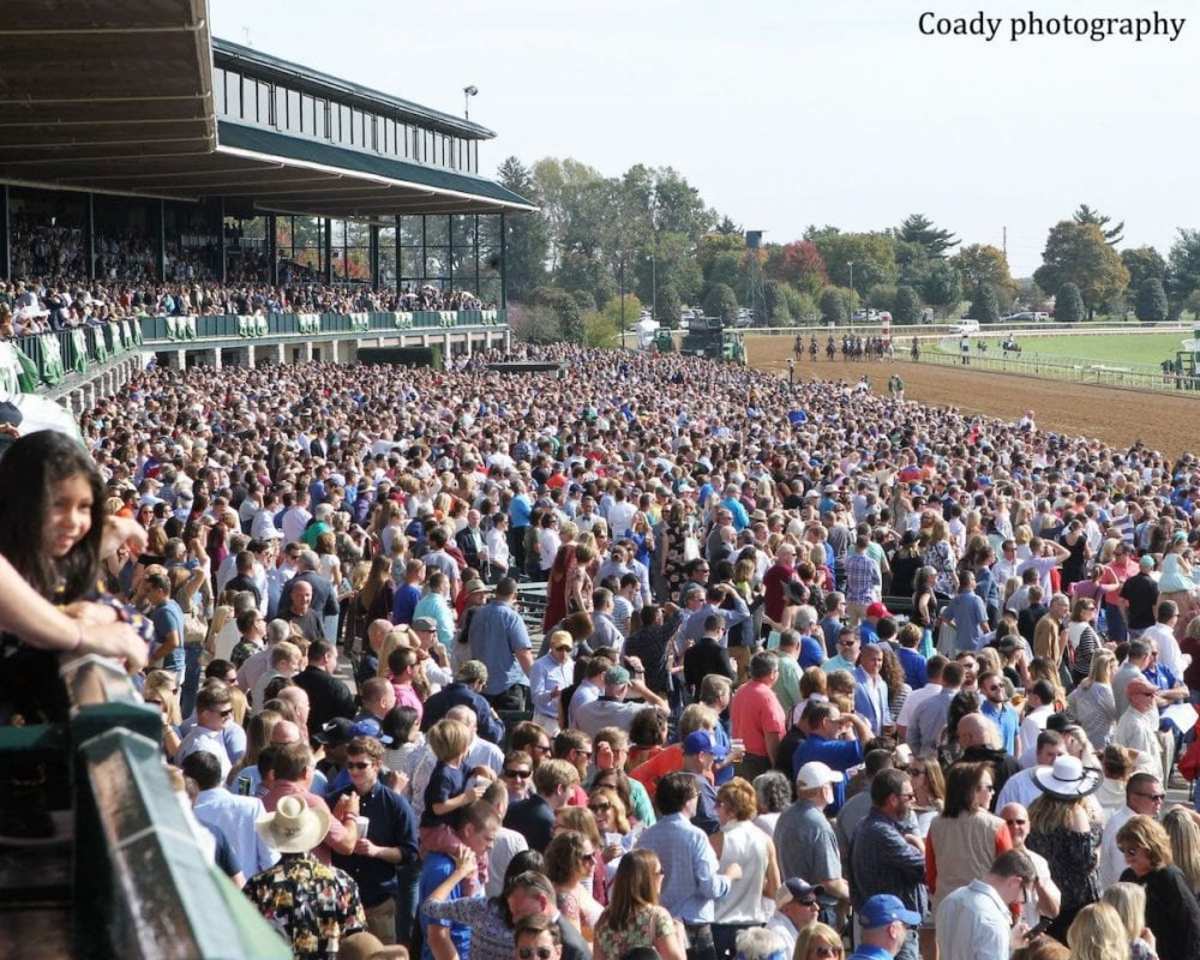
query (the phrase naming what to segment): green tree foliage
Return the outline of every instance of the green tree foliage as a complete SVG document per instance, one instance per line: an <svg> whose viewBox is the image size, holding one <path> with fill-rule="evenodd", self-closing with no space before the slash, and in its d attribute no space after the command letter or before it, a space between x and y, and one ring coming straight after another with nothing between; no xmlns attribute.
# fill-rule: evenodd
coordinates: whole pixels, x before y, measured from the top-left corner
<svg viewBox="0 0 1200 960"><path fill-rule="evenodd" d="M625 330L632 330L639 319L643 308L640 299L633 293L626 293L624 299L624 318L622 322L622 301L620 296L611 297L604 305L602 312L617 330L621 330L623 321Z"/></svg>
<svg viewBox="0 0 1200 960"><path fill-rule="evenodd" d="M924 282L933 266L942 262L940 258L931 258L924 247L917 243L895 238L894 245L897 268L897 275L899 283L919 288Z"/></svg>
<svg viewBox="0 0 1200 960"><path fill-rule="evenodd" d="M1084 302L1080 290L1076 284L1068 281L1064 283L1058 288L1055 305L1055 321L1065 323L1077 323L1083 320L1085 316Z"/></svg>
<svg viewBox="0 0 1200 960"><path fill-rule="evenodd" d="M1129 286L1135 290L1140 290L1144 281L1150 278L1156 278L1163 282L1167 275L1167 265L1164 259L1152 245L1123 250L1120 255L1130 277Z"/></svg>
<svg viewBox="0 0 1200 960"><path fill-rule="evenodd" d="M845 295L845 291L833 286L825 287L820 297L819 306L822 322L829 324L840 325L846 323L849 318L848 299Z"/></svg>
<svg viewBox="0 0 1200 960"><path fill-rule="evenodd" d="M911 286L901 285L896 291L894 306L891 310L894 322L900 325L912 325L920 322L922 313L921 301L917 293Z"/></svg>
<svg viewBox="0 0 1200 960"><path fill-rule="evenodd" d="M929 258L938 259L945 257L948 250L959 245L961 241L951 231L937 228L928 218L921 214L915 213L906 218L897 230L898 239L921 246Z"/></svg>
<svg viewBox="0 0 1200 960"><path fill-rule="evenodd" d="M512 304L508 309L508 319L514 335L518 340L538 344L544 344L562 341L562 331L558 316L555 310L549 307L518 304Z"/></svg>
<svg viewBox="0 0 1200 960"><path fill-rule="evenodd" d="M955 308L962 301L962 280L958 271L950 262L940 261L933 264L920 289L921 296L925 302L941 313Z"/></svg>
<svg viewBox="0 0 1200 960"><path fill-rule="evenodd" d="M548 223L540 212L510 214L505 217L506 269L507 292L510 299L523 300L532 289L544 283L549 245ZM531 170L514 157L509 157L499 167L497 176L501 184L535 203L541 203L537 184Z"/></svg>
<svg viewBox="0 0 1200 960"><path fill-rule="evenodd" d="M868 291L865 300L868 308L885 311L892 311L895 305L898 287L893 284L877 284Z"/></svg>
<svg viewBox="0 0 1200 960"><path fill-rule="evenodd" d="M1109 245L1100 226L1094 223L1078 223L1072 220L1059 222L1050 231L1043 254L1043 264L1034 272L1034 279L1044 290L1057 289L1069 281L1077 286L1090 316L1102 305L1119 297L1129 284L1129 274L1116 251Z"/></svg>
<svg viewBox="0 0 1200 960"><path fill-rule="evenodd" d="M571 292L555 287L540 287L531 292L529 302L532 307L548 309L554 313L557 323L560 337L571 342L582 343L584 338L584 328L579 303Z"/></svg>
<svg viewBox="0 0 1200 960"><path fill-rule="evenodd" d="M960 275L963 289L974 291L983 283L991 285L1002 307L1007 310L1016 294L1017 286L1011 275L1007 259L1001 250L991 245L975 244L961 249L950 261Z"/></svg>
<svg viewBox="0 0 1200 960"><path fill-rule="evenodd" d="M1136 316L1139 321L1149 323L1164 322L1168 317L1168 303L1162 281L1156 277L1146 277L1138 288L1135 309Z"/></svg>
<svg viewBox="0 0 1200 960"><path fill-rule="evenodd" d="M862 294L878 283L888 284L897 282L898 275L893 238L885 233L845 233L824 231L816 235L813 239L826 265L830 279L840 286L850 286L853 272L853 287L857 293Z"/></svg>
<svg viewBox="0 0 1200 960"><path fill-rule="evenodd" d="M718 253L709 261L708 266L703 275L705 291L721 283L732 288L739 286L742 276L742 258L744 250L736 252L726 251Z"/></svg>
<svg viewBox="0 0 1200 960"><path fill-rule="evenodd" d="M775 280L790 284L795 288L815 295L828 283L829 278L825 263L816 245L812 241L801 240L781 245L768 245L765 270L768 276Z"/></svg>
<svg viewBox="0 0 1200 960"><path fill-rule="evenodd" d="M983 282L976 287L968 313L968 317L978 320L981 324L994 323L999 320L1000 312L998 299L995 289L991 283Z"/></svg>
<svg viewBox="0 0 1200 960"><path fill-rule="evenodd" d="M658 299L654 309L654 318L661 324L672 329L678 328L682 311L682 302L674 286L669 283L658 287Z"/></svg>
<svg viewBox="0 0 1200 960"><path fill-rule="evenodd" d="M736 318L738 303L732 288L725 284L716 284L709 291L704 300L704 315L711 317L719 317L726 322L731 322Z"/></svg>
<svg viewBox="0 0 1200 960"><path fill-rule="evenodd" d="M741 237L743 233L742 227L734 221L726 214L717 223L714 228L715 233L726 236L736 236Z"/></svg>
<svg viewBox="0 0 1200 960"><path fill-rule="evenodd" d="M1109 228L1111 220L1109 216L1103 215L1086 204L1080 204L1073 216L1074 223L1085 225L1094 225L1099 228L1106 242L1113 246L1119 244L1123 238L1124 220Z"/></svg>
<svg viewBox="0 0 1200 960"><path fill-rule="evenodd" d="M1181 228L1169 254L1169 265L1167 285L1172 307L1172 315L1177 317L1183 305L1195 291L1200 290L1200 230L1186 229Z"/></svg>
<svg viewBox="0 0 1200 960"><path fill-rule="evenodd" d="M810 323L816 320L819 311L817 303L813 295L806 291L801 291L783 282L779 287L780 299L784 303L793 322L798 323Z"/></svg>

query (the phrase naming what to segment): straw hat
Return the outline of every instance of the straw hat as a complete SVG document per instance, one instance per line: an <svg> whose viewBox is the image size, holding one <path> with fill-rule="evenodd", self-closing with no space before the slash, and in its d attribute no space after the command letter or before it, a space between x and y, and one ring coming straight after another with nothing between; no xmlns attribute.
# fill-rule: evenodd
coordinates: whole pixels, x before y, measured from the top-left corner
<svg viewBox="0 0 1200 960"><path fill-rule="evenodd" d="M295 796L285 796L279 800L275 812L258 819L255 825L260 837L273 848L282 853L307 853L321 843L329 830L330 815L327 809L309 807L302 798Z"/></svg>
<svg viewBox="0 0 1200 960"><path fill-rule="evenodd" d="M1034 782L1041 791L1059 799L1073 799L1091 794L1098 789L1103 777L1102 771L1098 768L1084 767L1079 759L1068 754L1057 758L1052 766L1042 766L1037 768L1033 775Z"/></svg>

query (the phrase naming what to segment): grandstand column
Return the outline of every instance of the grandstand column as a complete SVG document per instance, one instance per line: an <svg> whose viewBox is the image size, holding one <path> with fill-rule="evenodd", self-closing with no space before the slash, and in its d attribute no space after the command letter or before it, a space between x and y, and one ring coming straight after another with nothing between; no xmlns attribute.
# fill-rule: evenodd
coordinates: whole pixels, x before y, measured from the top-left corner
<svg viewBox="0 0 1200 960"><path fill-rule="evenodd" d="M9 189L7 184L0 186L0 279L11 280L11 256L9 202Z"/></svg>
<svg viewBox="0 0 1200 960"><path fill-rule="evenodd" d="M311 340L305 342L305 360L312 361L313 357L313 344Z"/></svg>
<svg viewBox="0 0 1200 960"><path fill-rule="evenodd" d="M281 342L276 345L276 360L278 364L282 365L286 363L286 349L284 343Z"/></svg>
<svg viewBox="0 0 1200 960"><path fill-rule="evenodd" d="M380 249L379 245L380 235L380 228L378 224L373 223L369 225L369 253L372 288L378 291L380 284ZM382 347L382 338L380 345Z"/></svg>
<svg viewBox="0 0 1200 960"><path fill-rule="evenodd" d="M443 359L445 369L450 369L450 363L452 354L451 335L448 331L443 336L444 349L443 350Z"/></svg>
<svg viewBox="0 0 1200 960"><path fill-rule="evenodd" d="M511 329L505 329L503 337L503 345L505 353L507 354L511 352Z"/></svg>
<svg viewBox="0 0 1200 960"><path fill-rule="evenodd" d="M465 340L465 353L468 358L472 356L473 344L472 345L473 339L472 335L468 333Z"/></svg>
<svg viewBox="0 0 1200 960"><path fill-rule="evenodd" d="M186 357L186 349L178 349L176 352L176 369L182 370L186 370L187 366Z"/></svg>
<svg viewBox="0 0 1200 960"><path fill-rule="evenodd" d="M215 347L213 350L213 368L216 370L221 370L223 365L222 362L222 347Z"/></svg>
<svg viewBox="0 0 1200 960"><path fill-rule="evenodd" d="M267 241L267 246L269 262L269 276L271 285L278 285L278 252L277 215L271 214L266 217Z"/></svg>
<svg viewBox="0 0 1200 960"><path fill-rule="evenodd" d="M341 341L335 339L329 342L330 358L334 363L341 363L340 348Z"/></svg>
<svg viewBox="0 0 1200 960"><path fill-rule="evenodd" d="M224 230L225 208L225 200L223 196L219 198L219 228L220 240L219 247L220 251L219 274L219 279L222 284L226 283L227 279L227 267Z"/></svg>
<svg viewBox="0 0 1200 960"><path fill-rule="evenodd" d="M95 279L95 237L94 196L90 191L87 196L85 227L85 238L87 262L87 276L91 279Z"/></svg>
<svg viewBox="0 0 1200 960"><path fill-rule="evenodd" d="M255 344L247 344L246 350L247 352L247 369L255 369Z"/></svg>
<svg viewBox="0 0 1200 960"><path fill-rule="evenodd" d="M323 218L324 242L324 259L323 263L324 279L324 283L328 285L332 285L332 231L330 218ZM308 358L311 359L311 346Z"/></svg>
<svg viewBox="0 0 1200 960"><path fill-rule="evenodd" d="M156 270L157 278L161 281L166 280L166 249L165 226L165 200L160 199L157 209L157 241Z"/></svg>
<svg viewBox="0 0 1200 960"><path fill-rule="evenodd" d="M506 309L507 305L506 299L507 293L506 268L506 216L504 212L500 212L500 309ZM506 349L507 347L507 336L506 338Z"/></svg>

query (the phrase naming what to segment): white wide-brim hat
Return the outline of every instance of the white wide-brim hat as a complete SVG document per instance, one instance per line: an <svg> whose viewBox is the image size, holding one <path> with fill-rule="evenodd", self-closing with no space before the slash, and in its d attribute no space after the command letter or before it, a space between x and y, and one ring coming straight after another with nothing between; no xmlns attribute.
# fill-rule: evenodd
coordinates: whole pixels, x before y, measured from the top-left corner
<svg viewBox="0 0 1200 960"><path fill-rule="evenodd" d="M301 797L285 796L279 800L276 811L256 820L256 829L264 841L281 853L307 853L320 844L324 839L330 827L330 815L327 809L309 807Z"/></svg>
<svg viewBox="0 0 1200 960"><path fill-rule="evenodd" d="M1042 792L1061 799L1072 799L1088 795L1097 790L1103 778L1102 770L1091 767L1085 767L1077 757L1066 755L1057 758L1052 766L1041 766L1036 769L1033 775L1034 782Z"/></svg>

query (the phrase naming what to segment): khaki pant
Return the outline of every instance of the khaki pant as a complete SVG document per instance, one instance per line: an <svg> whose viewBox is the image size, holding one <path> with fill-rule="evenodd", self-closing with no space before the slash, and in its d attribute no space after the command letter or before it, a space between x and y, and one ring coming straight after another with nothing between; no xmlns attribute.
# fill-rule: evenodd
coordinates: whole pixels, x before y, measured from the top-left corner
<svg viewBox="0 0 1200 960"><path fill-rule="evenodd" d="M543 714L535 713L532 718L534 723L541 727L552 737L556 735L560 732L561 728L557 720Z"/></svg>
<svg viewBox="0 0 1200 960"><path fill-rule="evenodd" d="M846 606L847 612L847 625L853 628L857 628L860 623L865 620L867 604L851 603L848 602Z"/></svg>
<svg viewBox="0 0 1200 960"><path fill-rule="evenodd" d="M369 932L375 935L385 945L394 945L396 941L396 915L395 900L390 897L378 905L364 909Z"/></svg>

